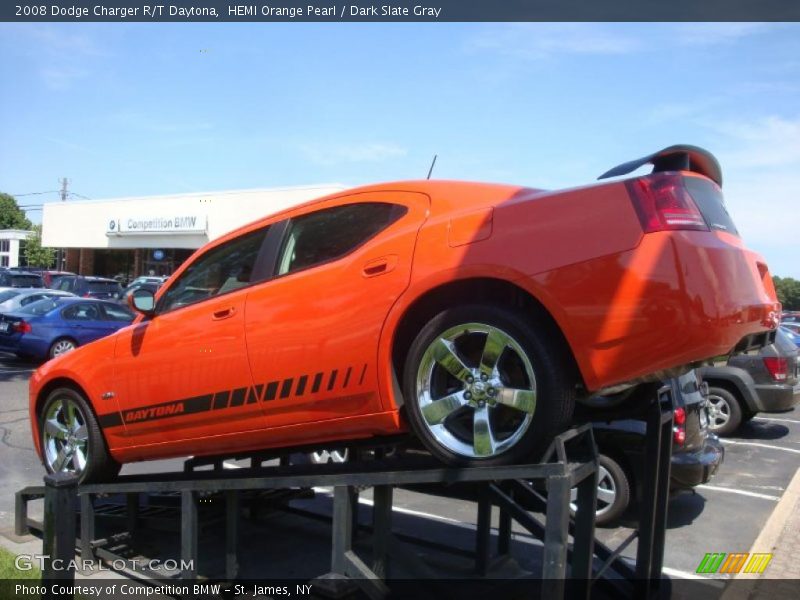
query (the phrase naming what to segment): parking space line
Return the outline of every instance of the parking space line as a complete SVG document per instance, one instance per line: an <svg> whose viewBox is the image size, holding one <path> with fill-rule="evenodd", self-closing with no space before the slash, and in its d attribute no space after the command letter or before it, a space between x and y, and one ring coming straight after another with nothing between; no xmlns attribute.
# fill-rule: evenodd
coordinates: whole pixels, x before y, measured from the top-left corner
<svg viewBox="0 0 800 600"><path fill-rule="evenodd" d="M736 441L722 438L721 441L725 444L740 445L744 446L759 447L769 449L780 450L789 452L797 454L800 454L800 449L787 448L773 445L766 444L755 442L750 442Z"/></svg>
<svg viewBox="0 0 800 600"><path fill-rule="evenodd" d="M776 502L780 500L780 496L776 496L736 489L704 484L699 484L696 488L735 494L774 501Z"/></svg>
<svg viewBox="0 0 800 600"><path fill-rule="evenodd" d="M764 421L786 422L795 423L800 423L800 420L783 418L767 417L754 417L753 420Z"/></svg>
<svg viewBox="0 0 800 600"><path fill-rule="evenodd" d="M711 578L695 573L667 567L662 567L662 573L671 577L675 577L685 579L689 579L704 580L709 582L713 585L717 585L723 588L726 584L726 580L719 578Z"/></svg>

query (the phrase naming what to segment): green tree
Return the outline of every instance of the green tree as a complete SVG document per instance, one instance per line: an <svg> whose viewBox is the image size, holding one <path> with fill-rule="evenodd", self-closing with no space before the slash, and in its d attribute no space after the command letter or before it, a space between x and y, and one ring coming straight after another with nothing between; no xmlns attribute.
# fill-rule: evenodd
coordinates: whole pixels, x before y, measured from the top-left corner
<svg viewBox="0 0 800 600"><path fill-rule="evenodd" d="M783 306L783 310L800 310L800 281L792 278L786 278L774 277L773 279L778 297Z"/></svg>
<svg viewBox="0 0 800 600"><path fill-rule="evenodd" d="M24 250L24 254L27 262L27 266L40 267L51 267L55 259L55 249L41 246L41 225L33 225L31 233L27 238Z"/></svg>
<svg viewBox="0 0 800 600"><path fill-rule="evenodd" d="M0 193L0 230L5 229L19 229L26 230L31 228L31 223L25 215L24 211L20 209L15 198L8 194Z"/></svg>

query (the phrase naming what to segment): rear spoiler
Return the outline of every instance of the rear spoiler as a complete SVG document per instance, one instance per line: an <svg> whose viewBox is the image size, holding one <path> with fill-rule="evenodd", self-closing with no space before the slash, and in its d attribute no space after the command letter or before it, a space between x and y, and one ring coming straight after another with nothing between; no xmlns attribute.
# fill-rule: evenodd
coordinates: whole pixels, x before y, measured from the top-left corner
<svg viewBox="0 0 800 600"><path fill-rule="evenodd" d="M702 148L690 145L674 145L648 156L621 164L602 174L598 179L603 179L611 177L629 174L645 164L653 164L653 172L686 170L702 174L722 186L722 172L719 163L713 154Z"/></svg>

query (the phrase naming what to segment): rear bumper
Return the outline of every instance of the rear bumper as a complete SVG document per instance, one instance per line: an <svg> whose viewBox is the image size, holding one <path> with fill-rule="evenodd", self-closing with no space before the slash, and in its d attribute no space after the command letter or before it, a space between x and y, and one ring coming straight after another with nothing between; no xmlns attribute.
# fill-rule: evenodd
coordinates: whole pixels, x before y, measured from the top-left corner
<svg viewBox="0 0 800 600"><path fill-rule="evenodd" d="M756 385L757 395L758 412L783 412L789 410L800 402L800 381L793 387L789 385Z"/></svg>
<svg viewBox="0 0 800 600"><path fill-rule="evenodd" d="M673 453L671 464L670 490L675 491L689 489L709 481L724 459L724 448L716 436L709 434L703 447L695 452L681 452Z"/></svg>
<svg viewBox="0 0 800 600"><path fill-rule="evenodd" d="M653 376L659 373L740 350L767 345L777 327L780 309L766 264L761 257L745 248L739 238L727 233L694 231L674 231L645 234L635 249L566 268L559 278L572 283L569 287L555 292L565 321L562 327L574 352L588 389L592 391Z"/></svg>

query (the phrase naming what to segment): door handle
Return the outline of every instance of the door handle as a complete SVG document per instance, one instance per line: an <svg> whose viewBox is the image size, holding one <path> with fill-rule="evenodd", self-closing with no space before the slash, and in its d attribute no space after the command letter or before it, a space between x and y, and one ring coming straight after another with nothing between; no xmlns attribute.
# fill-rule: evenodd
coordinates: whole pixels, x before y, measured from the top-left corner
<svg viewBox="0 0 800 600"><path fill-rule="evenodd" d="M389 255L369 261L365 264L362 270L363 277L371 277L391 272L396 267L398 259L398 255Z"/></svg>
<svg viewBox="0 0 800 600"><path fill-rule="evenodd" d="M212 316L212 320L220 320L228 318L233 316L236 311L234 306L229 308L220 310L213 312Z"/></svg>

